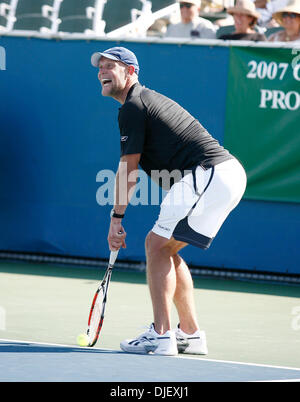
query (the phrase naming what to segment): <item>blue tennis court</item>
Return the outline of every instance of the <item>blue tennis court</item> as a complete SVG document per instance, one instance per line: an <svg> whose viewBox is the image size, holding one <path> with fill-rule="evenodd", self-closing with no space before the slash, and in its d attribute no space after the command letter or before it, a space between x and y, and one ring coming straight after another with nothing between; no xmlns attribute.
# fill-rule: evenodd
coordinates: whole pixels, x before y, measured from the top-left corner
<svg viewBox="0 0 300 402"><path fill-rule="evenodd" d="M56 382L84 382L88 381L99 382L135 382L138 389L138 383L143 382L234 382L257 381L300 381L300 369L224 361L183 357L172 357L128 354L115 350L96 348L82 348L65 345L36 343L32 342L20 342L0 340L1 363L0 361L1 381Z"/></svg>

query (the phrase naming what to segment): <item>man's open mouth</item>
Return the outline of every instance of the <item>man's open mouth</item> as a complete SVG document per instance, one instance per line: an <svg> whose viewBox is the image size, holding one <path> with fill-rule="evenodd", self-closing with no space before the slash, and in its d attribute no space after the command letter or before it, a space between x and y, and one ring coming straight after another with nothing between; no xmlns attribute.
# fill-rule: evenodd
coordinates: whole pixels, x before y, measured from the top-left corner
<svg viewBox="0 0 300 402"><path fill-rule="evenodd" d="M105 86L109 85L112 81L109 79L102 79L102 85Z"/></svg>

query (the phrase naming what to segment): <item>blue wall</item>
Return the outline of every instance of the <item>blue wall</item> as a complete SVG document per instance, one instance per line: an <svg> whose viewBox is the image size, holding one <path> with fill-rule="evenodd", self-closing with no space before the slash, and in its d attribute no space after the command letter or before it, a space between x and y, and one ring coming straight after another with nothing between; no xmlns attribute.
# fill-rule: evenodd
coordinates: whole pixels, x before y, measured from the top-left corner
<svg viewBox="0 0 300 402"><path fill-rule="evenodd" d="M39 252L88 257L107 257L107 235L110 206L99 206L96 201L96 193L100 183L96 183L96 174L103 169L117 169L119 157L119 135L117 121L119 104L110 98L101 98L100 87L97 78L97 70L89 64L92 52L114 46L116 42L98 41L64 41L3 37L0 42L6 51L6 71L0 71L0 92L1 96L0 117L0 225L0 250ZM300 272L300 260L298 246L300 206L296 204L267 203L243 200L225 223L210 249L205 252L189 245L182 253L188 262L195 265L296 273ZM141 67L140 82L170 97L182 104L222 143L224 134L227 73L229 52L227 47L190 46L167 44L130 43L123 43L137 54ZM129 206L124 223L128 235L127 249L121 251L120 258L132 260L144 260L144 237L152 227L159 210L159 206Z"/></svg>

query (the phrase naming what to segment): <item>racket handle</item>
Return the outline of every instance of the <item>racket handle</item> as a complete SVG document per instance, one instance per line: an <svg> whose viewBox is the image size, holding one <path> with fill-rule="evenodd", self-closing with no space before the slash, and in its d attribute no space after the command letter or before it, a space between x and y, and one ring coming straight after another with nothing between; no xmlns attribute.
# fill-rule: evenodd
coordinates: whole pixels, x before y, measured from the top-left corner
<svg viewBox="0 0 300 402"><path fill-rule="evenodd" d="M115 262L117 258L119 250L115 251L111 251L110 254L109 261L109 265L112 265L110 266L114 265Z"/></svg>

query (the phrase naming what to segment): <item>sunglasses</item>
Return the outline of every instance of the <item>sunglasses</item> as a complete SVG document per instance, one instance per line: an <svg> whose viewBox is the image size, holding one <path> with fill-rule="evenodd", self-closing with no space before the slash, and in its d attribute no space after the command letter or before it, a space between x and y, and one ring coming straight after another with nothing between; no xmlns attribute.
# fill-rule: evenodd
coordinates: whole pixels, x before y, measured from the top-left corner
<svg viewBox="0 0 300 402"><path fill-rule="evenodd" d="M194 5L190 3L186 3L182 2L184 3L180 3L180 7L181 9L185 7L189 9Z"/></svg>
<svg viewBox="0 0 300 402"><path fill-rule="evenodd" d="M286 12L283 12L282 14L282 18L284 18L289 17L294 19L295 17L296 19L299 14Z"/></svg>

